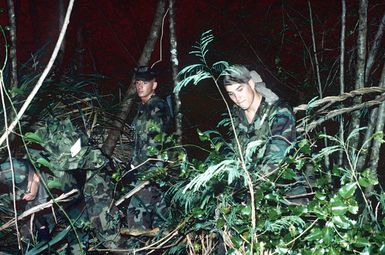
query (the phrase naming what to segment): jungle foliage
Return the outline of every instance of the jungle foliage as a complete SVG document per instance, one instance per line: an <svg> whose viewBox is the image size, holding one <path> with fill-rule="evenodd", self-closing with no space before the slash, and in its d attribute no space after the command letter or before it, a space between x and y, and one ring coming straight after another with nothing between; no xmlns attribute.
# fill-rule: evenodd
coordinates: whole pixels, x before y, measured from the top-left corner
<svg viewBox="0 0 385 255"><path fill-rule="evenodd" d="M80 253L123 252L177 254L385 254L385 220L384 216L385 196L376 171L368 164L360 167L360 160L369 150L368 145L374 141L384 143L382 131L373 133L357 147L355 140L366 132L367 127L357 128L340 136L315 129L311 132L301 129L296 143L292 144L290 152L275 171L269 174L252 171L253 165L252 156L265 141L255 141L249 144L245 154L239 155L236 142L218 130L229 129L231 135L236 127L232 123L231 113L218 82L229 66L227 61L210 62L208 56L214 37L210 31L203 33L191 53L198 61L182 69L179 73L180 81L174 89L178 92L191 85L215 86L226 105L228 111L216 129L196 131L201 143L194 145L180 145L173 136L161 135L157 137L160 146L149 148L148 156L166 163L154 171L145 171L138 177L143 181L154 181L163 189L168 209L159 235L129 247L130 242L121 243L119 249L111 248L97 239L106 233L86 219L79 220L66 215L58 228L52 228L48 242L39 242L33 230L29 238L22 239L26 254L56 253L65 254L68 246L67 237L73 235ZM29 112L21 121L18 136L24 138L26 147L38 144L48 153L45 160L34 160L37 171L44 168L55 169L49 164L58 159L58 154L49 154L51 144L62 142L63 136L41 137L32 132L52 116L64 121L69 132L81 132L90 147L101 147L113 118L111 113L120 105L117 99L99 96L95 84L106 77L76 75L70 72L50 77L32 103ZM107 178L103 182L108 184L115 201L125 196L129 190L127 181L128 169L126 163L129 159L130 128L126 126L125 131L113 155L102 171ZM12 91L11 102L17 107L27 96L41 72L35 69L21 71L20 86ZM12 218L14 213L11 209L12 197L3 193L0 197L0 222L2 226ZM117 229L124 225L124 205L107 220ZM7 246L16 246L13 227L0 231L0 236ZM298 121L298 126L306 127L307 116L312 116L315 99L307 105L306 116ZM203 160L189 153L190 146L198 147L206 154ZM56 204L55 210L50 208L43 212L54 215L58 211L68 211ZM33 220L33 216L21 219L20 224L27 225ZM298 194L292 191L299 187L306 187L306 192ZM337 158L342 152L344 160L339 164ZM86 233L91 237L83 239L79 233ZM12 107L3 107L3 111L12 112ZM96 176L95 172L88 170L88 176ZM60 186L60 180L55 179L54 185ZM23 212L21 205L17 212L20 216ZM50 194L51 199L60 194ZM326 160L332 164L325 165Z"/></svg>
<svg viewBox="0 0 385 255"><path fill-rule="evenodd" d="M184 245L191 254L211 254L220 246L229 254L262 254L263 250L276 254L381 254L385 252L384 240L384 200L383 191L376 176L367 167L362 171L356 167L362 153L367 153L364 146L372 140L384 141L382 132L375 133L357 149L351 146L352 140L364 132L365 128L353 130L343 141L335 136L320 132L309 134L303 132L298 134L298 141L292 145L292 151L273 174L264 177L258 171L250 171L254 199L250 195L250 190L247 184L248 179L242 166L249 170L253 164L251 154L258 153L258 146L264 141L256 141L249 145L245 155L239 155L233 144L215 130L199 131L198 135L203 143L209 144L210 150L206 159L202 161L195 160L183 161L178 176L172 175L173 184L169 191L172 219L176 221L175 225L180 227L179 232L185 234L187 240L169 250L169 254L177 253L176 249ZM219 89L218 80L226 71L229 63L222 61L216 62L211 65L207 62L208 47L214 38L210 31L203 34L191 53L199 58L198 64L187 66L179 74L183 78L176 89L177 91L190 84L196 85L209 78ZM330 170L323 165L325 157L335 158L339 152L343 152L347 161L342 165L334 164ZM289 195L287 191L302 183L307 187L307 192L303 194ZM238 128L231 125L231 121L223 119L220 124L225 125L231 129ZM375 187L370 195L365 194L365 188L372 185ZM253 225L252 208L255 208L255 228ZM328 147L321 147L325 138L328 142ZM307 202L303 203L299 198L305 198ZM182 221L183 227L178 226ZM310 109L307 114L312 114Z"/></svg>
<svg viewBox="0 0 385 255"><path fill-rule="evenodd" d="M208 155L203 161L188 154L188 145L178 146L172 136L161 135L157 137L160 146L148 148L149 157L157 157L168 163L155 171L142 173L139 178L157 182L165 192L165 197L169 207L162 230L158 236L148 242L143 251L150 252L154 247L152 243L159 244L156 248L166 254L223 254L256 254L266 252L273 254L378 254L385 252L384 219L383 214L385 198L377 177L367 168L361 171L357 168L358 159L362 153L366 153L365 144L373 140L384 141L382 132L376 133L358 149L351 147L351 140L366 130L362 127L347 135L345 140L321 132L299 133L297 142L291 146L291 152L272 174L264 175L256 171L248 171L253 165L251 154L258 153L258 147L265 141L255 141L249 145L245 155L239 155L233 142L216 130L197 131L201 144L193 146L201 147ZM45 101L45 110L31 116L41 120L50 112L57 116L62 112L68 112L62 117L71 117L77 128L83 129L91 137L97 137L89 130L107 118L97 118L94 105L89 108L81 106L97 99L97 94L91 95L85 92L83 99L79 98L79 91L90 91L81 87L86 84L91 85L94 77L90 80L67 79L60 81L63 85L63 92L60 97ZM198 85L204 80L212 80L208 85L216 85L220 94L218 80L230 64L222 60L209 66L207 59L210 44L215 38L209 31L203 34L191 53L198 57L198 63L184 68L179 73L181 80L175 90L180 90L191 84ZM67 218L73 223L54 233L48 246L29 240L29 254L36 254L40 252L49 252L52 245L60 253L66 250L60 248L73 227L80 231L86 229L88 233L101 231L84 219L80 225L75 219ZM109 167L117 200L128 191L123 182L125 173L124 158L118 156ZM344 152L347 161L342 165L334 164L331 169L324 167L324 157L335 157L338 152ZM98 250L100 243L78 238L79 245L85 249ZM231 130L235 128L228 116L218 124ZM306 193L295 194L289 192L300 185L307 187ZM50 80L47 80L47 90L42 90L39 99L49 90ZM365 194L365 187L374 186L371 194ZM33 139L43 145L48 142L40 139ZM127 246L125 250L133 252L136 248ZM4 238L11 234L8 230L2 233ZM325 138L329 142L327 147L322 147ZM79 104L77 110L73 109L74 102ZM65 106L72 107L72 111L64 110ZM11 211L1 211L11 217ZM31 140L35 136L29 135L27 140ZM76 91L76 98L71 92ZM86 126L91 122L94 126Z"/></svg>

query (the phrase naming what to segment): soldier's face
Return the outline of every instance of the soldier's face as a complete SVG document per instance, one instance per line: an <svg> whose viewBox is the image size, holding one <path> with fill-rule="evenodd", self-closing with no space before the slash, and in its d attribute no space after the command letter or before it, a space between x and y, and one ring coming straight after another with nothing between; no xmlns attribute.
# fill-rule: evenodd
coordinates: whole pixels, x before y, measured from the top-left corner
<svg viewBox="0 0 385 255"><path fill-rule="evenodd" d="M255 96L256 93L254 89L253 84L252 85L250 80L248 83L238 83L230 85L225 86L225 88L231 100L237 105L244 110L248 110L252 104L254 100Z"/></svg>
<svg viewBox="0 0 385 255"><path fill-rule="evenodd" d="M155 94L155 90L157 86L157 83L154 78L153 80L149 81L137 80L135 81L136 91L139 97L143 103L147 102L151 97L151 96Z"/></svg>

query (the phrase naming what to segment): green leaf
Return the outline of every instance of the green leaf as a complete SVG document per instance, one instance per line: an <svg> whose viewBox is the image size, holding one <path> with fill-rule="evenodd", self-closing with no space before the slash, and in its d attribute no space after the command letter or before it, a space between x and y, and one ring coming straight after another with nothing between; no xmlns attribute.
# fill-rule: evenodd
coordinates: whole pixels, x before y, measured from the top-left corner
<svg viewBox="0 0 385 255"><path fill-rule="evenodd" d="M373 136L374 140L376 140L380 142L380 143L384 143L385 141L383 138L384 138L384 134L381 130L380 132L376 132Z"/></svg>
<svg viewBox="0 0 385 255"><path fill-rule="evenodd" d="M163 137L163 134L158 134L154 137L154 141L157 142L161 142Z"/></svg>
<svg viewBox="0 0 385 255"><path fill-rule="evenodd" d="M236 250L238 249L232 248L230 249L226 252L226 255L237 255L240 253Z"/></svg>
<svg viewBox="0 0 385 255"><path fill-rule="evenodd" d="M47 183L47 185L50 190L55 189L61 189L62 187L62 183L57 179L53 179L55 180L49 180Z"/></svg>
<svg viewBox="0 0 385 255"><path fill-rule="evenodd" d="M328 255L339 255L342 253L334 247L331 247L329 251Z"/></svg>
<svg viewBox="0 0 385 255"><path fill-rule="evenodd" d="M339 189L338 193L342 198L347 199L351 197L352 197L356 190L356 183L349 183Z"/></svg>
<svg viewBox="0 0 385 255"><path fill-rule="evenodd" d="M57 243L67 236L68 233L70 229L70 226L67 227L52 238L50 242L46 243L47 242L42 242L40 243L32 249L26 252L26 255L36 255L40 254L45 250Z"/></svg>
<svg viewBox="0 0 385 255"><path fill-rule="evenodd" d="M43 139L38 135L36 133L28 132L24 135L24 139L28 141L34 142L40 144L44 143L43 142Z"/></svg>
<svg viewBox="0 0 385 255"><path fill-rule="evenodd" d="M301 170L305 164L306 163L305 160L301 159L299 159L295 161L295 165L297 170Z"/></svg>
<svg viewBox="0 0 385 255"><path fill-rule="evenodd" d="M323 239L325 242L325 244L330 244L335 241L334 239L334 235L332 229L328 226L325 228L324 228L322 232L323 232Z"/></svg>
<svg viewBox="0 0 385 255"><path fill-rule="evenodd" d="M219 229L221 229L225 224L226 223L224 219L221 218L217 220L216 223L216 227Z"/></svg>
<svg viewBox="0 0 385 255"><path fill-rule="evenodd" d="M209 140L209 136L205 133L201 131L198 129L197 130L197 131L200 141L203 141L201 142Z"/></svg>
<svg viewBox="0 0 385 255"><path fill-rule="evenodd" d="M311 230L310 234L305 237L304 239L308 241L310 241L321 240L322 236L323 236L323 234L322 230L318 228L315 228Z"/></svg>
<svg viewBox="0 0 385 255"><path fill-rule="evenodd" d="M353 214L357 214L359 209L358 204L356 200L350 199L348 208L349 212Z"/></svg>
<svg viewBox="0 0 385 255"><path fill-rule="evenodd" d="M348 211L349 207L338 197L335 197L331 199L330 209L331 209L333 215L339 215L339 216L343 215Z"/></svg>
<svg viewBox="0 0 385 255"><path fill-rule="evenodd" d="M315 192L315 196L318 200L322 201L325 201L327 197L322 193L318 191Z"/></svg>
<svg viewBox="0 0 385 255"><path fill-rule="evenodd" d="M251 206L246 206L242 208L241 211L241 215L244 216L249 217L251 214Z"/></svg>
<svg viewBox="0 0 385 255"><path fill-rule="evenodd" d="M306 154L310 154L311 152L311 148L308 140L306 139L304 139L299 142L300 151Z"/></svg>
<svg viewBox="0 0 385 255"><path fill-rule="evenodd" d="M360 176L358 182L362 187L368 187L373 185L377 185L378 183L378 179L376 175L369 169L367 169L363 171Z"/></svg>
<svg viewBox="0 0 385 255"><path fill-rule="evenodd" d="M333 216L332 219L332 223L339 228L344 229L349 229L354 223L345 216L341 215L343 216Z"/></svg>
<svg viewBox="0 0 385 255"><path fill-rule="evenodd" d="M51 169L52 166L51 165L49 161L44 158L41 157L36 160L37 163L46 167L50 169Z"/></svg>
<svg viewBox="0 0 385 255"><path fill-rule="evenodd" d="M237 248L238 248L242 246L243 242L241 238L236 236L233 236L231 239L231 240L234 244L236 249Z"/></svg>
<svg viewBox="0 0 385 255"><path fill-rule="evenodd" d="M296 173L291 169L285 169L285 170L282 175L282 178L288 180L292 180L296 177Z"/></svg>
<svg viewBox="0 0 385 255"><path fill-rule="evenodd" d="M358 237L356 237L354 241L354 244L359 247L369 247L371 245L369 240L368 239L368 238L360 236Z"/></svg>
<svg viewBox="0 0 385 255"><path fill-rule="evenodd" d="M198 208L194 208L192 211L193 216L196 218L202 218L204 214L204 211L202 209Z"/></svg>
<svg viewBox="0 0 385 255"><path fill-rule="evenodd" d="M23 89L16 87L12 87L12 94L17 95L23 95L25 92Z"/></svg>

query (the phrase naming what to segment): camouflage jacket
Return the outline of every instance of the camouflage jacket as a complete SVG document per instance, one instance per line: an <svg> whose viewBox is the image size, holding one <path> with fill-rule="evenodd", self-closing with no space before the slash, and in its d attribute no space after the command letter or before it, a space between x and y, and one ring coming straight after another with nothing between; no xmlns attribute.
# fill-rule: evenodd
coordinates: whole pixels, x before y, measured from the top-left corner
<svg viewBox="0 0 385 255"><path fill-rule="evenodd" d="M84 181L79 181L85 177L85 170L96 170L100 168L106 163L106 159L100 150L89 145L87 136L73 125L70 119L61 120L54 118L50 118L40 127L35 130L34 135L37 139L39 144L43 147L43 150L28 149L32 160L48 167L51 173L47 175L48 180L47 183L49 188L57 188L63 192L67 192L74 188L81 189ZM75 154L72 150L76 142L78 145L78 149Z"/></svg>
<svg viewBox="0 0 385 255"><path fill-rule="evenodd" d="M134 129L134 150L132 160L132 165L137 165L145 161L148 157L148 150L152 147L156 147L158 143L156 136L159 134L168 132L170 128L171 124L171 119L170 110L166 101L155 95L150 98L149 101L144 104L140 103L137 113L133 121L132 125Z"/></svg>
<svg viewBox="0 0 385 255"><path fill-rule="evenodd" d="M285 103L278 99L268 102L265 97L262 97L261 103L252 122L248 123L247 119L243 110L236 106L233 108L234 119L237 135L239 139L243 155L245 155L246 161L251 170L268 172L276 167L284 157L292 142L296 140L295 118L291 108Z"/></svg>

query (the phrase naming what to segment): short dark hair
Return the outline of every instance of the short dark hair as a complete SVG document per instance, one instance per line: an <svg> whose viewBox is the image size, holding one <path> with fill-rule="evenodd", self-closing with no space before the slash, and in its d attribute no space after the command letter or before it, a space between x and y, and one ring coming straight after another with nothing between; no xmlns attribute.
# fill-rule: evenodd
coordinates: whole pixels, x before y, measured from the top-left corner
<svg viewBox="0 0 385 255"><path fill-rule="evenodd" d="M139 66L135 68L134 69L134 76L135 80L151 81L152 80L156 78L156 72L151 67L147 66Z"/></svg>
<svg viewBox="0 0 385 255"><path fill-rule="evenodd" d="M239 83L246 83L252 78L250 72L245 66L241 65L233 65L228 67L225 71L224 77L223 80L223 86L227 86Z"/></svg>

